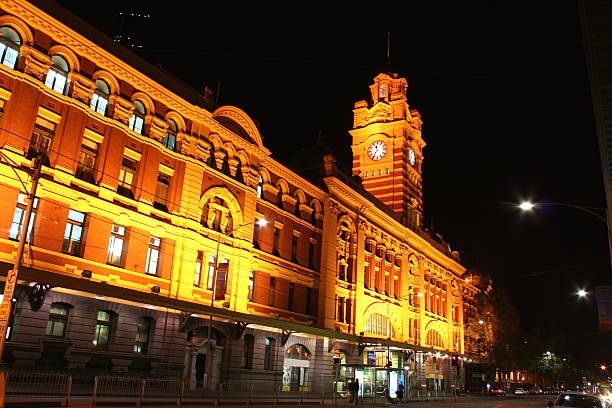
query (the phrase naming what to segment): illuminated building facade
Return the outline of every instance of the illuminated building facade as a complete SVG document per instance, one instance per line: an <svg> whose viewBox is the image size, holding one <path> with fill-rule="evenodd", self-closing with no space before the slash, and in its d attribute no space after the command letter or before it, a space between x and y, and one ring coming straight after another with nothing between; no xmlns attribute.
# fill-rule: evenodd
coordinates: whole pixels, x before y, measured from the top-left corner
<svg viewBox="0 0 612 408"><path fill-rule="evenodd" d="M311 181L273 159L252 119L234 106L214 107L210 100L151 67L56 7L43 10L25 1L0 1L0 103L2 115L0 126L0 224L5 228L0 240L0 262L4 273L12 268L36 158L43 160L13 314L3 360L14 367L66 369L86 375L117 373L181 378L201 384L208 366L212 383L238 381L270 382L288 389L323 389L337 378L358 377L366 394L387 383L392 393L401 380L409 387L460 387L462 363L449 357L463 355L463 267L448 245L422 231L421 166L423 159L420 115L406 104L406 81L394 73L380 73L371 87L373 101L356 103L353 136L354 174L362 176L363 182L340 174L331 156L324 156L321 175ZM215 318L209 334L209 315ZM334 354L342 361L335 367Z"/></svg>

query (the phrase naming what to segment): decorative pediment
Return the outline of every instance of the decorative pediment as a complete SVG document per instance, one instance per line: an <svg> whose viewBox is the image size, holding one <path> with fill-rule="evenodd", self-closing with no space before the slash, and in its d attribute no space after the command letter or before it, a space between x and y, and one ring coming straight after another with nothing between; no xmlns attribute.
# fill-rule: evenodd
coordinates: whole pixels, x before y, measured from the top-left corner
<svg viewBox="0 0 612 408"><path fill-rule="evenodd" d="M382 122L391 121L393 112L392 107L388 103L382 102L378 102L370 109L368 111L366 124L369 124L378 122Z"/></svg>

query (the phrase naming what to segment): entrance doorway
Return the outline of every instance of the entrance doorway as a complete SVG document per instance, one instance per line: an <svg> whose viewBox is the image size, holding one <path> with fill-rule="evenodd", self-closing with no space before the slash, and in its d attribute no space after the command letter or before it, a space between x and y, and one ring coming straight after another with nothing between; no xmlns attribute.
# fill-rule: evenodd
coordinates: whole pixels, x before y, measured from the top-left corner
<svg viewBox="0 0 612 408"><path fill-rule="evenodd" d="M202 388L204 384L204 381L206 369L206 354L197 354L195 364L195 368L196 388Z"/></svg>

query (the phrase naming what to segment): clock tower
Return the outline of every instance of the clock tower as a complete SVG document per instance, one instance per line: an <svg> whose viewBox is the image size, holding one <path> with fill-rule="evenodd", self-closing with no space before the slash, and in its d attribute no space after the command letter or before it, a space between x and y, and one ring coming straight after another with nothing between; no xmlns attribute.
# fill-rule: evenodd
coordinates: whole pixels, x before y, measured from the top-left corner
<svg viewBox="0 0 612 408"><path fill-rule="evenodd" d="M422 220L422 168L423 156L422 151L425 144L421 135L422 120L417 110L410 109L406 99L407 81L396 73L388 72L380 74L374 78L374 83L370 85L371 103L364 101L356 102L354 106L354 120L353 129L349 131L352 137L353 166L352 174L362 177L364 188L401 217L402 223L420 227Z"/></svg>

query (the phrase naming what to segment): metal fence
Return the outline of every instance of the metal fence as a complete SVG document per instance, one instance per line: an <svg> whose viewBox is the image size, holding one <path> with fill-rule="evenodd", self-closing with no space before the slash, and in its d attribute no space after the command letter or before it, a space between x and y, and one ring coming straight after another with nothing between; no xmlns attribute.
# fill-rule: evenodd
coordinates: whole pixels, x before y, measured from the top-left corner
<svg viewBox="0 0 612 408"><path fill-rule="evenodd" d="M200 403L210 405L224 404L309 405L347 405L350 401L348 392L334 392L334 383L326 384L317 389L304 387L290 390L277 383L250 382L247 380L214 384L208 389L204 386L205 382L186 381L167 379L151 379L123 376L98 376L94 378L93 391L88 385L86 394L77 396L73 395L72 399L92 404L125 403L139 406L146 403L168 403L179 406L186 404ZM55 402L65 407L71 404L72 376L62 373L10 370L5 372L6 402L27 402L36 401ZM378 391L371 387L362 387L358 400L359 405L381 405L400 402L383 391ZM453 392L419 389L411 389L406 394L402 401L416 400L421 401L442 400L456 397Z"/></svg>
<svg viewBox="0 0 612 408"><path fill-rule="evenodd" d="M25 371L26 370L11 370L9 371L4 371L5 391L5 399L16 402L37 400L38 401L58 402L65 406L69 406L72 382L72 377L64 373Z"/></svg>

